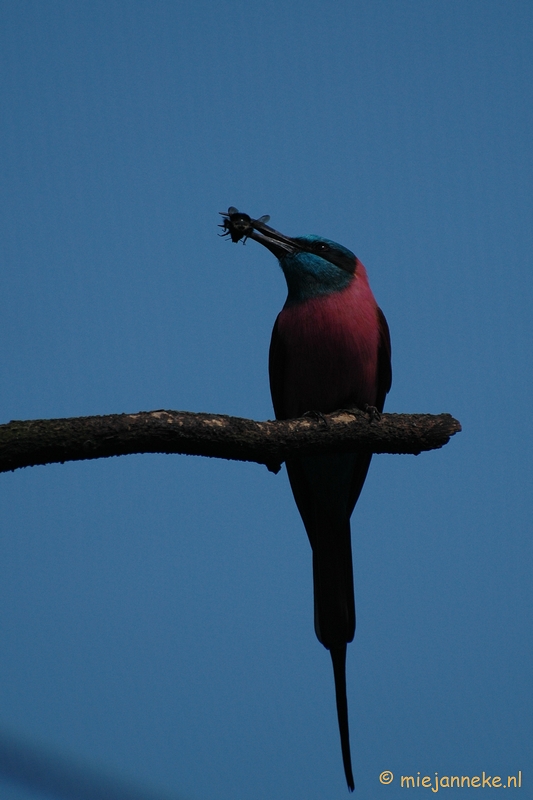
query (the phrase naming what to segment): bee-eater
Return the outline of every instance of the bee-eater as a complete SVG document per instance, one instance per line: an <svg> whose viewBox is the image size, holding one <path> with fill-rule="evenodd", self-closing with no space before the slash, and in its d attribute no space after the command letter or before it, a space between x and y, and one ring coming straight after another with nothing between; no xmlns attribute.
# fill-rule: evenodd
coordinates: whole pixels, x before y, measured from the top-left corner
<svg viewBox="0 0 533 800"><path fill-rule="evenodd" d="M392 380L390 338L387 322L372 293L364 266L350 250L328 239L310 235L290 238L267 226L268 216L255 221L231 208L223 225L234 241L246 236L264 245L278 260L287 282L288 293L286 301L276 320L272 335L269 358L270 387L276 419L296 418L311 412L326 414L342 408L355 408L381 412ZM345 774L349 789L354 789L350 750L346 685L346 650L355 633L355 615L350 520L369 468L371 454L355 452L288 458L286 463L290 484L312 548L314 595L314 623L317 638L330 652L333 666L338 720Z"/></svg>

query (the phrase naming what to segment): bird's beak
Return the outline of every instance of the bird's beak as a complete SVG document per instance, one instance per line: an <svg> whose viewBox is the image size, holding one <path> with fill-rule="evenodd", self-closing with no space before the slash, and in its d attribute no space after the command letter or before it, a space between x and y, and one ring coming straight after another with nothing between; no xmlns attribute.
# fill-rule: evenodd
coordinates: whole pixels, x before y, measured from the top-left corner
<svg viewBox="0 0 533 800"><path fill-rule="evenodd" d="M276 258L281 259L287 255L301 250L301 245L297 243L294 239L279 232L259 220L253 220L251 230L246 233L247 237L253 239L266 247Z"/></svg>

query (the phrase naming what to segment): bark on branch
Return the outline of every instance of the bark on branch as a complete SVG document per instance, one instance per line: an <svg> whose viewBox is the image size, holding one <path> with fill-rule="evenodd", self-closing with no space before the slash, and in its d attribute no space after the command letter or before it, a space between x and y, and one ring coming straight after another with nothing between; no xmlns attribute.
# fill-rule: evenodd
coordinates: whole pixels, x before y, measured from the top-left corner
<svg viewBox="0 0 533 800"><path fill-rule="evenodd" d="M362 411L342 410L326 416L319 415L284 421L259 421L222 415L159 410L139 413L43 420L15 421L0 426L0 473L28 466L142 453L171 453L214 457L263 464L276 473L288 456L360 450L378 453L413 454L442 447L462 427L450 414L384 414L375 420Z"/></svg>

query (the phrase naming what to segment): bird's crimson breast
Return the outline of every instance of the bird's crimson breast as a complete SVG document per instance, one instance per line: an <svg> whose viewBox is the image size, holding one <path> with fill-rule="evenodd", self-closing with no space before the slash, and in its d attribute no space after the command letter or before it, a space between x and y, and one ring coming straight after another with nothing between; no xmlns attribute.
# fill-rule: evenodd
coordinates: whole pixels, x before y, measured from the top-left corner
<svg viewBox="0 0 533 800"><path fill-rule="evenodd" d="M278 316L275 335L278 341L272 343L272 370L277 373L277 379L272 383L280 397L273 397L275 407L282 409L284 418L297 417L308 411L330 412L336 409L352 405L364 408L365 404L374 405L376 401L376 384L379 338L376 303L367 281L364 266L360 269L349 286L341 291L312 298L297 304L287 304Z"/></svg>

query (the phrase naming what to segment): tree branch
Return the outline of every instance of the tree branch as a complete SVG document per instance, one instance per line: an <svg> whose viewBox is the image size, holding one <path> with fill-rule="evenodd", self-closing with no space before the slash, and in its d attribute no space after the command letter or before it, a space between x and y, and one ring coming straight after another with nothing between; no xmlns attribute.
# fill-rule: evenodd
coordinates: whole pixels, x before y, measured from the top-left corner
<svg viewBox="0 0 533 800"><path fill-rule="evenodd" d="M263 464L276 473L288 456L363 450L378 453L415 454L442 447L462 427L450 414L383 414L378 420L359 410L341 410L327 416L315 415L284 421L257 421L223 415L159 410L139 413L43 420L15 421L0 426L0 473L23 467L141 453L171 453L214 457Z"/></svg>

